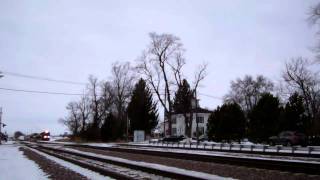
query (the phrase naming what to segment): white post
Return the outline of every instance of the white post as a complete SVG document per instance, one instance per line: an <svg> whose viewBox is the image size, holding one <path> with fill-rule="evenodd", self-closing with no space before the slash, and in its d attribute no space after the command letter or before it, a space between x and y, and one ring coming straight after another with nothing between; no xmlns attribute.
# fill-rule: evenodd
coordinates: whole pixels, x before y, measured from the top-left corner
<svg viewBox="0 0 320 180"><path fill-rule="evenodd" d="M195 88L195 111L196 125L196 131L197 145L199 144L199 133L198 128L199 130L198 114L197 115L198 105L197 95L197 91Z"/></svg>
<svg viewBox="0 0 320 180"><path fill-rule="evenodd" d="M0 144L1 146L2 135L1 131L2 123L2 107L0 107Z"/></svg>

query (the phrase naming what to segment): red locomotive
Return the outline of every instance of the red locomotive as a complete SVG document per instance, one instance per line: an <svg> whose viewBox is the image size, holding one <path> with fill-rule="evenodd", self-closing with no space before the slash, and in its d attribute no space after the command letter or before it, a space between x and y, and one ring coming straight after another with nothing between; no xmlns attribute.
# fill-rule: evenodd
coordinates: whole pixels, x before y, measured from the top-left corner
<svg viewBox="0 0 320 180"><path fill-rule="evenodd" d="M46 131L40 133L41 140L45 141L49 141L50 139L50 133L47 129Z"/></svg>

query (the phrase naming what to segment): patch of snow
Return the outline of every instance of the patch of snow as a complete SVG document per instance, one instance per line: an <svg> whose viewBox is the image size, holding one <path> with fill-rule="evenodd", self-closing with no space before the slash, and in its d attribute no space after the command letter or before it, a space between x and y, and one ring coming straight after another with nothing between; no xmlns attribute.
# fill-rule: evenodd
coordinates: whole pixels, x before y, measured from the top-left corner
<svg viewBox="0 0 320 180"><path fill-rule="evenodd" d="M197 140L195 140L191 138L187 138L185 139L180 141L180 143L197 143Z"/></svg>
<svg viewBox="0 0 320 180"><path fill-rule="evenodd" d="M111 143L81 143L82 145L86 145L98 147L112 147L116 145L117 144Z"/></svg>
<svg viewBox="0 0 320 180"><path fill-rule="evenodd" d="M50 139L50 141L54 141L66 139L70 139L68 137L56 136L51 136Z"/></svg>
<svg viewBox="0 0 320 180"><path fill-rule="evenodd" d="M19 145L15 144L11 141L12 142L8 141L10 142L0 145L0 179L7 180L22 180L27 178L28 179L46 180L48 179L46 174L42 171L36 163L26 158L21 151L18 150L19 146Z"/></svg>
<svg viewBox="0 0 320 180"><path fill-rule="evenodd" d="M65 167L82 175L89 178L89 179L100 180L112 179L112 178L105 176L104 176L100 174L87 169L81 167L63 160L59 159L55 157L44 153L34 149L30 148L29 149L53 161L60 165Z"/></svg>
<svg viewBox="0 0 320 180"><path fill-rule="evenodd" d="M63 145L86 145L90 146L103 147L112 147L117 145L113 143L83 143L69 142L65 142L49 141L50 142L46 141L37 141L44 144L53 144L60 145L58 144Z"/></svg>

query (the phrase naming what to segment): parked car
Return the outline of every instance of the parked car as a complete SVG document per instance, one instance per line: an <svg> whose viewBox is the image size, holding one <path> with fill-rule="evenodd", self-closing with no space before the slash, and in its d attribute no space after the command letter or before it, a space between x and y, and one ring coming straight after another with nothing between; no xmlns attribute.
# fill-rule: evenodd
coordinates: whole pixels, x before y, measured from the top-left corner
<svg viewBox="0 0 320 180"><path fill-rule="evenodd" d="M199 136L199 142L209 141L207 140L209 140L207 136L203 135ZM197 142L197 138L196 137L192 137L192 141L193 139L196 143Z"/></svg>
<svg viewBox="0 0 320 180"><path fill-rule="evenodd" d="M301 133L294 131L284 131L278 134L280 135L277 136L273 136L269 138L271 145L283 145L288 146L297 145L306 146L307 144L307 137L302 133Z"/></svg>
<svg viewBox="0 0 320 180"><path fill-rule="evenodd" d="M0 133L0 140L7 141L8 140L8 136L6 134Z"/></svg>
<svg viewBox="0 0 320 180"><path fill-rule="evenodd" d="M182 135L180 136L174 136L166 137L161 140L164 142L179 142L185 139L186 138Z"/></svg>

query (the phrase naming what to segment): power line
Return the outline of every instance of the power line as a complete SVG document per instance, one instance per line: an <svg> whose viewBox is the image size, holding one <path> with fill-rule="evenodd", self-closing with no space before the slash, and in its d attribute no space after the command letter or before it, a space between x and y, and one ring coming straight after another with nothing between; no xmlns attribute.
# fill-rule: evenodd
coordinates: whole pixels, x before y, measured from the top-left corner
<svg viewBox="0 0 320 180"><path fill-rule="evenodd" d="M17 92L19 92L32 93L45 94L62 95L75 95L73 96L78 95L76 96L80 95L84 95L82 94L72 93L56 92L42 91L28 90L20 89L4 88L0 87L0 90L12 91Z"/></svg>
<svg viewBox="0 0 320 180"><path fill-rule="evenodd" d="M215 99L223 100L223 98L219 97L206 94L202 93L197 93L200 95L208 97Z"/></svg>
<svg viewBox="0 0 320 180"><path fill-rule="evenodd" d="M214 99L224 100L223 99L222 97L219 97L207 94L203 93L198 93L199 95L207 97ZM153 90L151 90L153 94L158 94ZM170 92L174 93L177 91L171 90L170 91ZM158 93L161 95L165 95L165 91L164 93Z"/></svg>
<svg viewBox="0 0 320 180"><path fill-rule="evenodd" d="M72 81L60 80L44 77L36 76L27 75L18 73L17 73L5 71L2 71L2 73L6 75L19 77L32 79L48 81L60 83L70 84L79 85L86 85L86 83Z"/></svg>

